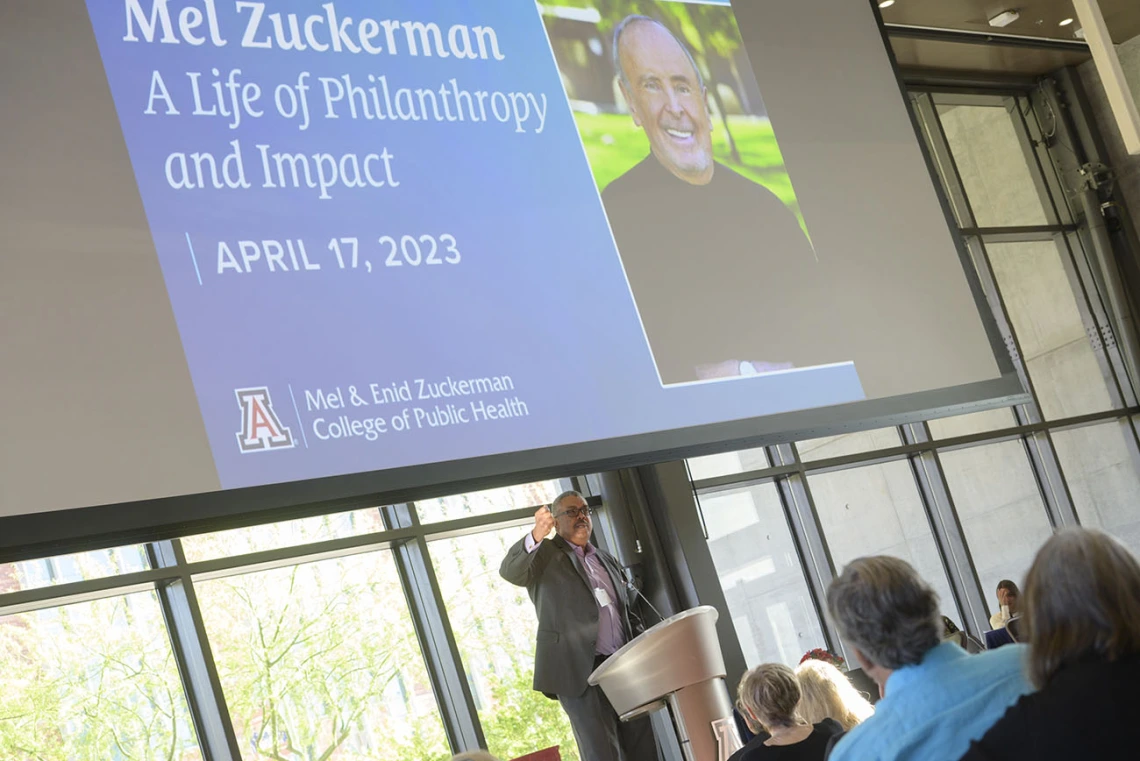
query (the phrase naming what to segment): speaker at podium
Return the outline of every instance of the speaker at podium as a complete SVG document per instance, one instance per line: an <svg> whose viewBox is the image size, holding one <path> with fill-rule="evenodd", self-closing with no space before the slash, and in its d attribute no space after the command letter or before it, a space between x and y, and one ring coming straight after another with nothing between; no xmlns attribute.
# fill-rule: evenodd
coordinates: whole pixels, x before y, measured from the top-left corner
<svg viewBox="0 0 1140 761"><path fill-rule="evenodd" d="M718 613L712 606L700 606L680 613L662 621L626 644L590 675L589 683L600 687L621 719L627 720L659 710L667 710L685 761L724 761L743 745L733 719L733 706L725 681L726 671L716 632Z"/></svg>

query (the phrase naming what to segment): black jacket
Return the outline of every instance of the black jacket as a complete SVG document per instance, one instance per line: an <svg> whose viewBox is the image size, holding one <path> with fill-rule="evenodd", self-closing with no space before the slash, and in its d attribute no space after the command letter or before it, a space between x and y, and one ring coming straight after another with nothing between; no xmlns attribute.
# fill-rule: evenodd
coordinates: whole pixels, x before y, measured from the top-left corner
<svg viewBox="0 0 1140 761"><path fill-rule="evenodd" d="M1076 759L1098 759L1135 758L1137 752L1132 723L1140 710L1140 655L1135 655L1115 663L1096 661L1068 666L1057 672L1046 686L1038 692L1021 697L981 739L972 743L962 761L985 761L1001 759L1035 761L1072 761Z"/></svg>

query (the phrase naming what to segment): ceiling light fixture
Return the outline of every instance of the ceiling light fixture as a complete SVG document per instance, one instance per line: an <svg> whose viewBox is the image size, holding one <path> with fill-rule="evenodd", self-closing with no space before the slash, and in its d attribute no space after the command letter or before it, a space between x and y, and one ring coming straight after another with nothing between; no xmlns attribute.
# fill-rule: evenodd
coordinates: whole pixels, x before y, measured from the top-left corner
<svg viewBox="0 0 1140 761"><path fill-rule="evenodd" d="M1059 22L1059 26L1064 27L1069 25L1073 23L1074 19L1072 18L1067 18Z"/></svg>
<svg viewBox="0 0 1140 761"><path fill-rule="evenodd" d="M881 0L878 4L879 9L884 9L891 6L895 4L895 0Z"/></svg>
<svg viewBox="0 0 1140 761"><path fill-rule="evenodd" d="M1006 10L988 19L988 24L993 27L1005 27L1019 19L1020 13L1016 10Z"/></svg>

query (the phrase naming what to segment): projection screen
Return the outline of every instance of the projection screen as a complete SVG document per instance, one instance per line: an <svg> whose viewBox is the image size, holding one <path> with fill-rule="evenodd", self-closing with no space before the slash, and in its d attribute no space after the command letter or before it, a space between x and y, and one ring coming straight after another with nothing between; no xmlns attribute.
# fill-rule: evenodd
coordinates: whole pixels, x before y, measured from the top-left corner
<svg viewBox="0 0 1140 761"><path fill-rule="evenodd" d="M871 3L825 0L787 2L461 1L8 0L0 5L0 183L3 456L0 462L0 553L97 534L140 539L362 499L402 499L504 479L630 464L1012 403L1023 395L935 183Z"/></svg>

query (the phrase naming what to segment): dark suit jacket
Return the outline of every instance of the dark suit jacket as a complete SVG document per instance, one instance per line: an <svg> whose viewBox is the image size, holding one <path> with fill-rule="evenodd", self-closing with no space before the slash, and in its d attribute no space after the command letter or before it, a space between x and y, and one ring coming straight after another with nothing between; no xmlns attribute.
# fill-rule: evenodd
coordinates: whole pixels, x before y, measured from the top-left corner
<svg viewBox="0 0 1140 761"><path fill-rule="evenodd" d="M518 586L525 586L536 609L538 621L533 688L549 696L579 697L588 687L587 678L593 670L599 618L598 607L586 570L569 543L557 535L553 540L543 540L533 553L526 552L525 537L510 548L500 567L500 574L507 581ZM628 638L635 629L630 625L629 596L620 565L614 557L598 548L598 556L609 573L618 598L616 602Z"/></svg>

